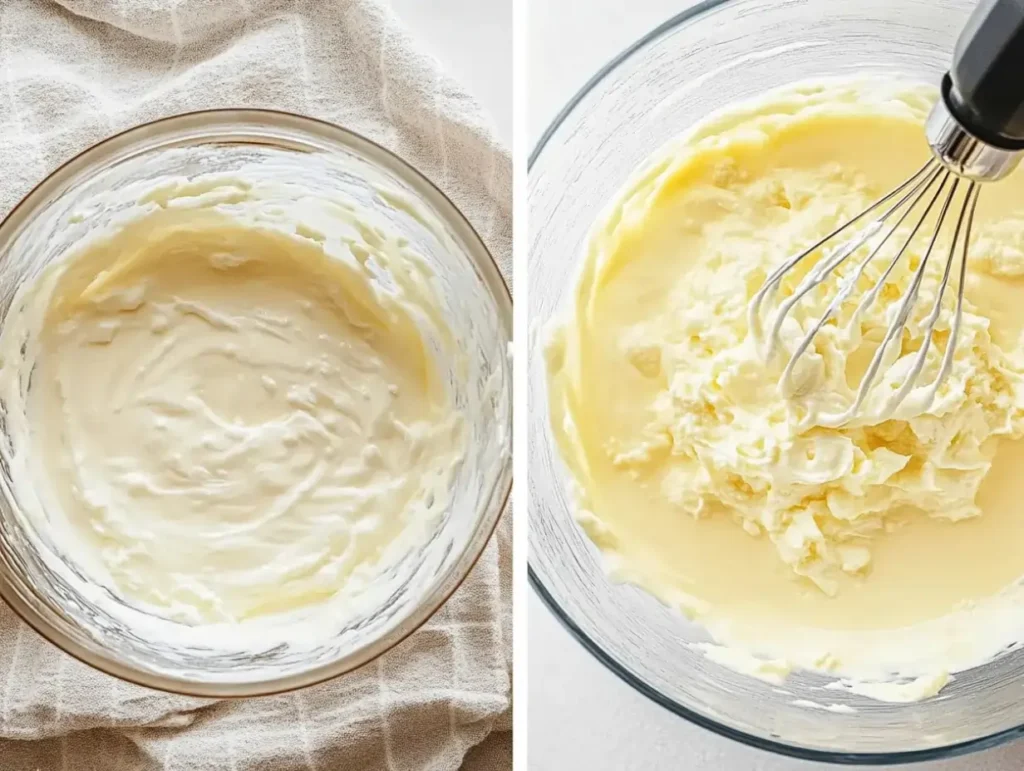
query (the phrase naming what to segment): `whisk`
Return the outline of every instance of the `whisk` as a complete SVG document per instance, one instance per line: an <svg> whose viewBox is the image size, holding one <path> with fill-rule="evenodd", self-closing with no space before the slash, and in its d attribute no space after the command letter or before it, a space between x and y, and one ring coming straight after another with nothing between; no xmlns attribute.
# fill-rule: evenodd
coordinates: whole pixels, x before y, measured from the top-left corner
<svg viewBox="0 0 1024 771"><path fill-rule="evenodd" d="M941 96L927 119L925 131L933 157L901 184L809 248L789 258L767 277L749 305L749 329L764 358L770 360L777 354L784 322L799 302L835 274L837 287L833 298L793 350L780 378L780 389L788 396L799 390L793 379L796 366L823 328L858 287L866 269L898 229L908 224L910 233L883 270L878 281L864 293L849 323L854 324L876 302L887 280L920 231L927 247L857 388L855 397L845 410L816 415L815 423L836 428L865 417L862 410L881 371L892 363L893 342L899 341L917 302L922 281L945 223L954 229L932 308L922 321L922 344L907 367L905 376L872 419L881 421L891 417L915 388L925 366L952 273L957 272L956 298L946 346L935 379L915 393L914 403L927 408L951 370L961 323L970 236L982 183L998 181L1014 170L1024 149L1024 0L982 0L970 17L955 46L952 65L942 81ZM815 253L820 258L798 282L791 294L769 310L787 276ZM837 275L836 271L867 245L866 252L850 271ZM930 236L922 229L930 216L934 218L934 229ZM954 202L961 187L965 187L957 213Z"/></svg>

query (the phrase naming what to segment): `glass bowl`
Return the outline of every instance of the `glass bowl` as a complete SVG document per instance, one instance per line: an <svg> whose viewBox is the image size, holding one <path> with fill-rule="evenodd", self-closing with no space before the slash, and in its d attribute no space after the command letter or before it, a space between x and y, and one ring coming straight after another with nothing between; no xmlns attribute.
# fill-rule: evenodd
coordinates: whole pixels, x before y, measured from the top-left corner
<svg viewBox="0 0 1024 771"><path fill-rule="evenodd" d="M58 549L19 515L8 462L0 463L0 594L23 619L48 640L95 668L141 685L198 696L249 696L285 691L319 682L359 667L394 646L428 619L460 585L485 547L504 508L511 487L511 297L494 260L470 224L438 189L408 164L372 142L338 127L296 115L256 110L222 110L181 115L131 129L94 146L59 168L23 199L0 225L0 325L7 318L15 290L92 230L116 220L132 202L132 191L161 179L227 174L290 185L297 195L342 197L362 208L372 226L406 240L433 270L435 288L464 361L450 353L438 361L453 399L467 419L467 450L453 478L451 503L427 543L414 548L374 580L387 582L388 598L377 607L358 610L352 619L296 642L276 643L232 633L214 645L182 641L187 632L134 608L110 614L91 599L106 591L68 567ZM8 450L7 405L0 403L0 449Z"/></svg>
<svg viewBox="0 0 1024 771"><path fill-rule="evenodd" d="M936 697L918 703L890 704L823 688L826 677L795 672L780 688L707 661L685 643L709 640L704 630L634 586L613 583L605 574L598 551L571 517L567 475L550 432L543 351L545 326L568 303L585 238L592 223L630 175L655 150L715 110L774 88L803 79L876 73L938 84L951 58L954 43L975 3L968 0L707 0L663 24L602 69L562 111L541 139L530 160L529 337L529 573L532 585L556 615L591 653L631 686L678 715L728 737L778 753L831 762L877 764L945 757L995 745L1024 733L1024 651L1014 650L979 668L961 673ZM851 706L856 711L847 715L793 704L799 700Z"/></svg>

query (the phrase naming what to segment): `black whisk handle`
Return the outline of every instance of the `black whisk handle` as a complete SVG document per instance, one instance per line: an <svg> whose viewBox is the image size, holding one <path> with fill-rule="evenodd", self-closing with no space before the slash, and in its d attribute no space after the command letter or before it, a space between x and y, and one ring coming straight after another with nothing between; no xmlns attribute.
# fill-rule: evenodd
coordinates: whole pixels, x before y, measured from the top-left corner
<svg viewBox="0 0 1024 771"><path fill-rule="evenodd" d="M1008 150L1024 150L1024 0L981 0L969 19L957 42L949 74L950 84L946 94L949 109L967 130L988 144Z"/></svg>

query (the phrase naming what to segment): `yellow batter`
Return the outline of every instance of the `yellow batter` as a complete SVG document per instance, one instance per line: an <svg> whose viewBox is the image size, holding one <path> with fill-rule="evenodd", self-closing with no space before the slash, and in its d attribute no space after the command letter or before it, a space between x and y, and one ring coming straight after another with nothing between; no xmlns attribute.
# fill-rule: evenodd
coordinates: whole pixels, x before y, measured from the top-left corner
<svg viewBox="0 0 1024 771"><path fill-rule="evenodd" d="M127 603L156 616L192 625L229 624L328 608L318 628L335 633L350 618L380 607L394 587L376 579L434 533L447 505L454 469L464 453L463 419L452 403L428 339L451 343L426 266L405 241L369 225L362 211L343 199L304 198L294 190L223 176L162 184L142 197L119 225L84 242L20 291L0 337L0 387L13 454L9 459L23 516L77 569Z"/></svg>
<svg viewBox="0 0 1024 771"><path fill-rule="evenodd" d="M930 154L921 127L936 94L929 88L877 81L801 84L718 114L663 150L629 182L592 231L570 316L553 334L547 353L554 434L577 485L579 521L604 552L617 576L637 583L704 622L721 647L706 647L712 659L772 680L794 667L833 671L851 690L898 702L936 693L953 672L978 664L1024 637L1024 597L1016 583L1024 574L1024 476L1024 345L1024 172L983 190L972 241L967 307L952 372L930 406L912 398L891 420L827 428L815 416L845 402L888 323L887 309L904 291L926 243L919 238L853 337L827 326L802 368L798 393L785 398L776 385L786 357L766 366L747 333L747 307L768 272L790 255L801 251L918 169ZM944 254L933 262L901 347L907 364L921 343L920 321L930 308ZM782 332L790 348L836 293L833 281L827 293L810 296ZM938 367L952 318L945 314L921 382L929 384ZM889 259L878 259L864 285L877 279ZM862 295L854 292L839 316L847 319ZM899 382L899 360L887 376Z"/></svg>

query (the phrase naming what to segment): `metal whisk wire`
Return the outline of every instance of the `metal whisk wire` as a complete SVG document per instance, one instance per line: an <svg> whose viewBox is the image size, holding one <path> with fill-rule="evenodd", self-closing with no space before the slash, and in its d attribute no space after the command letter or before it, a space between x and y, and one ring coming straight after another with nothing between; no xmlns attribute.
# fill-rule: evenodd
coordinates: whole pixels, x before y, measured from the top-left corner
<svg viewBox="0 0 1024 771"><path fill-rule="evenodd" d="M820 261L808 274L804 281L780 307L768 339L768 349L762 352L766 359L771 359L774 355L778 341L778 335L785 318L800 299L817 286L859 248L880 231L888 217L920 189L921 179L929 172L938 173L934 161L929 161L919 171L879 200L805 250L787 259L765 279L759 291L754 295L748 309L749 327L756 341L760 342L764 338L761 317L761 308L765 300L773 300L783 280L796 266L854 225L914 184L912 189L878 219L867 226L858 238L852 239L839 248L829 257ZM828 310L833 312L852 289L852 285L846 288L846 294L839 297ZM876 254L882 242L871 253L863 266Z"/></svg>
<svg viewBox="0 0 1024 771"><path fill-rule="evenodd" d="M861 316L873 305L894 270L948 188L926 248L909 287L900 299L898 308L870 362L851 406L840 412L815 415L817 425L839 427L857 418L884 364L891 364L892 344L905 329L940 234L963 180L933 158L894 190L807 249L790 258L768 277L749 305L749 326L756 344L764 350L763 304L773 300L786 276L802 262L844 234L853 233L824 254L804 276L791 295L779 305L772 321L763 356L770 360L778 349L781 331L786 320L800 300L831 277L850 257L882 232L853 271L839 278L836 295L793 350L780 379L780 388L787 397L795 394L794 377L796 366L826 324L832 320L863 277L866 269L924 200L926 204L913 223L908 237L896 252L875 284L866 292L847 323L847 329L859 323ZM916 386L931 347L959 244L962 248L957 298L949 337L937 375L917 406L926 410L951 370L961 321L967 250L979 190L978 183L969 180L932 309L923 321L923 340L902 384L870 419L880 421L890 417ZM851 228L895 199L883 213L857 230Z"/></svg>
<svg viewBox="0 0 1024 771"><path fill-rule="evenodd" d="M1006 179L1024 156L1024 80L1020 76L1020 63L1024 57L1024 4L1019 0L986 0L978 3L957 40L950 68L942 79L940 96L927 116L924 133L933 156L915 174L859 214L774 270L752 299L748 309L748 328L751 338L767 360L775 356L783 327L797 303L827 280L862 247L870 243L863 258L852 270L839 272L837 293L797 344L783 372L779 385L786 397L795 395L794 379L797 365L829 322L843 309L852 292L863 283L866 269L905 222L911 222L909 238L899 247L876 283L865 292L842 332L850 336L865 311L877 301L897 265L938 204L934 227L908 287L888 316L888 326L848 407L835 413L810 415L818 425L837 427L852 422L881 421L893 416L907 397L914 395L913 412L927 410L952 369L962 320L968 251L981 184ZM900 358L902 338L945 224L962 188L966 186L933 306L920 323L920 348ZM956 300L945 346L935 379L929 386L916 387L935 341L935 333L958 252L960 257ZM821 249L821 256L800 278L791 294L778 304L765 345L763 306L771 303L790 273ZM870 415L860 414L884 368L885 402Z"/></svg>

